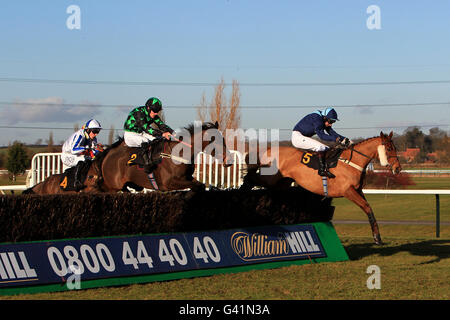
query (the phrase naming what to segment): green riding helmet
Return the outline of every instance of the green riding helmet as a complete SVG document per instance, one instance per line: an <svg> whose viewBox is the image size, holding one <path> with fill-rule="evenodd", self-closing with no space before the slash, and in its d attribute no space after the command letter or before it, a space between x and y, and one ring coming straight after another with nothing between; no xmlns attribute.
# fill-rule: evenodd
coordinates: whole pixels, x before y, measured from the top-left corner
<svg viewBox="0 0 450 320"><path fill-rule="evenodd" d="M160 112L162 108L162 105L161 100L155 97L152 97L148 99L145 105L148 111L152 111L156 113Z"/></svg>

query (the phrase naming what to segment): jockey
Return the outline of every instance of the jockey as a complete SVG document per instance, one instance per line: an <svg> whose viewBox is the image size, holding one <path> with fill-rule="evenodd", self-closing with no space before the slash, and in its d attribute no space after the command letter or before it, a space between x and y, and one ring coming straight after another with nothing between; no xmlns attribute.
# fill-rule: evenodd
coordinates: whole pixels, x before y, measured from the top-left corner
<svg viewBox="0 0 450 320"><path fill-rule="evenodd" d="M325 155L329 147L326 145L310 137L316 134L321 140L340 143L345 146L347 146L352 142L349 139L339 134L332 129L332 125L335 121L339 121L337 113L333 108L329 107L323 111L317 110L317 111L307 115L298 122L293 129L291 140L293 145L297 148L308 150L315 152L317 152L319 158L320 167L318 172L320 176L325 176L333 179L336 176L329 171L325 160Z"/></svg>
<svg viewBox="0 0 450 320"><path fill-rule="evenodd" d="M127 146L132 147L145 147L156 138L160 138L162 137L169 140L174 131L161 120L158 114L162 109L162 104L159 98L153 97L148 99L145 105L134 108L129 114L124 124L124 141ZM146 151L142 153L145 163L150 164L150 160ZM154 124L160 129L156 129L150 125Z"/></svg>
<svg viewBox="0 0 450 320"><path fill-rule="evenodd" d="M80 180L81 169L82 163L86 160L92 160L102 149L102 145L97 143L97 136L102 128L99 122L94 119L90 119L82 128L74 133L67 139L63 145L61 159L64 164L69 167L76 167L75 172L74 187L78 190L82 188L83 184Z"/></svg>

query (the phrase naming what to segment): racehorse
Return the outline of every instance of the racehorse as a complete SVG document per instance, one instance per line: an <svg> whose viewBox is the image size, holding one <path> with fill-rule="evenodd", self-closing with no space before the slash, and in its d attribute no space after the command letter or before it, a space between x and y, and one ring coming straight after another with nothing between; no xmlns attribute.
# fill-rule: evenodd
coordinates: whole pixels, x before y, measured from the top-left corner
<svg viewBox="0 0 450 320"><path fill-rule="evenodd" d="M256 164L250 164L241 189L250 189L254 186L261 186L269 188L281 188L288 187L294 181L302 187L314 193L334 198L345 197L357 205L367 214L375 243L382 244L379 228L373 212L362 191L366 168L372 159L378 158L381 165L390 169L394 174L398 174L401 170L395 146L392 140L392 131L388 136L381 132L379 137L370 138L350 146L342 152L337 163L336 167L328 169L337 177L327 180L327 193L324 186L324 180L318 174L316 170L300 163L306 153L302 150L292 147L281 147L274 149L269 148L261 154ZM279 170L273 175L261 175L261 169L273 165ZM307 157L313 156L310 152Z"/></svg>
<svg viewBox="0 0 450 320"><path fill-rule="evenodd" d="M224 138L218 129L218 123L208 123L198 126L192 124L185 128L183 137L187 136L182 140L164 142L163 149L161 153L162 160L150 176L144 172L144 170L137 165L127 165L133 155L133 148L127 147L124 142L119 141L109 149L107 153L102 156L101 166L102 180L100 185L101 189L107 192L127 191L128 186L138 190L143 188L164 191L188 189L195 191L201 191L205 189L205 185L192 177L195 169L194 162L195 158L199 152L209 150L210 154L217 159L223 161L223 165L227 167L231 165L231 155L226 146Z"/></svg>
<svg viewBox="0 0 450 320"><path fill-rule="evenodd" d="M182 137L186 136L187 140L168 141L164 142L161 162L150 176L141 168L137 165L129 165L132 156L137 154L136 148L130 148L120 139L95 158L88 172L84 183L86 187L79 192L88 192L86 193L129 191L127 186L140 191L145 188L163 191L190 189L194 191L201 191L205 189L205 185L191 177L195 170L194 161L197 154L201 151L209 150L210 154L220 160L226 168L231 165L231 158L230 153L226 146L224 138L218 129L218 122L215 123L205 123L200 126L190 125L184 129L185 133ZM75 193L75 191L63 191L60 187L63 174L55 174L35 186L24 191L25 194L35 193L40 194ZM184 148L179 148L180 144Z"/></svg>
<svg viewBox="0 0 450 320"><path fill-rule="evenodd" d="M60 173L51 175L41 182L32 187L25 190L22 194L38 194L42 195L47 194L70 194L77 193L77 191L71 191L62 189L64 174ZM84 188L80 190L80 192L89 193L96 193L102 191L99 187L98 181L101 176L100 168L99 167L100 161L94 160L91 165L84 181Z"/></svg>

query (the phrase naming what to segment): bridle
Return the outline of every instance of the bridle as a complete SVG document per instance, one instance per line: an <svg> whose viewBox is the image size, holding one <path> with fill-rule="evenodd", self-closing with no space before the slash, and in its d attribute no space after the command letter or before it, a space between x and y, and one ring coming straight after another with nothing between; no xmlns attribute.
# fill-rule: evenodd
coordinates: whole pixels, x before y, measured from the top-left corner
<svg viewBox="0 0 450 320"><path fill-rule="evenodd" d="M394 165L389 162L390 157L391 158L395 158L398 162L398 158L397 155L392 155L388 154L388 152L390 153L393 149L395 152L395 146L390 140L389 142L392 147L388 147L386 146L387 144L384 140L382 143L386 148L386 157L387 155L388 164L385 166L388 168L392 171L393 166Z"/></svg>
<svg viewBox="0 0 450 320"><path fill-rule="evenodd" d="M339 158L339 160L357 169L362 172L366 169L352 162L351 161L353 157L354 152L359 154L368 159L369 159L368 163L374 159L376 157L371 157L355 149L353 144L350 148L351 151L349 159ZM392 172L393 165L389 161L390 158L394 158L398 159L396 155L392 155L386 154L388 160L388 164L384 167L389 168ZM386 147L387 143L387 142L382 140L381 146L382 145ZM385 150L390 151L393 149L389 147ZM394 149L395 151L395 147L394 145Z"/></svg>

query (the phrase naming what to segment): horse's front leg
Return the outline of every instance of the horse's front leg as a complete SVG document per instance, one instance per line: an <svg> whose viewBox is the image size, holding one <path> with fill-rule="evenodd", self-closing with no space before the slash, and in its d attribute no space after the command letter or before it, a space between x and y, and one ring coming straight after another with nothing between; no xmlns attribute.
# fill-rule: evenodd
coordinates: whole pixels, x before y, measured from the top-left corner
<svg viewBox="0 0 450 320"><path fill-rule="evenodd" d="M374 240L375 244L381 245L382 243L378 225L376 220L372 209L366 199L362 191L358 192L352 187L351 187L345 191L344 196L351 201L357 205L367 214L369 222L371 227Z"/></svg>

